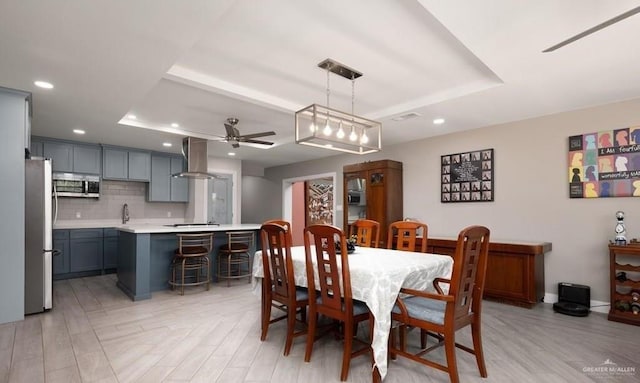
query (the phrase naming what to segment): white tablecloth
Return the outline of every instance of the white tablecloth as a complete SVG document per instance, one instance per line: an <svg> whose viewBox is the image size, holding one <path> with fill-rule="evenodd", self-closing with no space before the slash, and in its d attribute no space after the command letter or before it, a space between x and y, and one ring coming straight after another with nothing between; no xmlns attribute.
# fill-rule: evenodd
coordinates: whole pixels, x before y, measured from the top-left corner
<svg viewBox="0 0 640 383"><path fill-rule="evenodd" d="M399 293L401 287L430 291L434 291L432 281L437 277L450 278L453 265L453 261L450 256L361 247L357 247L355 252L349 255L349 263L353 298L365 302L375 318L374 334L372 344L375 362L383 379L387 373L387 360L388 340L391 324L391 312ZM292 256L296 285L307 287L304 246L297 246L292 248ZM253 265L254 282L257 287L261 285L258 281L263 277L261 250L255 253Z"/></svg>

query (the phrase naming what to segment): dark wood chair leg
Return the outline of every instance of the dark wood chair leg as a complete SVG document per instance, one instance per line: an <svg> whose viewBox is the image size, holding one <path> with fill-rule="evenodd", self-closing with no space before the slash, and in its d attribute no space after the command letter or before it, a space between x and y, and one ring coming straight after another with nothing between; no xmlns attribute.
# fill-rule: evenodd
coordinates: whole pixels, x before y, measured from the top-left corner
<svg viewBox="0 0 640 383"><path fill-rule="evenodd" d="M447 368L450 378L450 383L459 383L459 378L458 374L456 357L455 342L455 332L450 332L444 335L444 344L447 364Z"/></svg>
<svg viewBox="0 0 640 383"><path fill-rule="evenodd" d="M481 333L481 327L479 321L477 321L471 324L472 332L473 344L474 352L479 370L480 374L483 378L487 378L487 372L484 357L482 344Z"/></svg>
<svg viewBox="0 0 640 383"><path fill-rule="evenodd" d="M342 365L341 372L341 381L345 381L347 380L350 364L353 342L353 326L345 323L344 328L344 344Z"/></svg>
<svg viewBox="0 0 640 383"><path fill-rule="evenodd" d="M284 352L284 356L288 356L292 345L294 331L295 329L296 316L296 312L294 307L289 307L287 311L287 332Z"/></svg>
<svg viewBox="0 0 640 383"><path fill-rule="evenodd" d="M307 338L305 352L305 359L304 357L305 362L309 362L311 357L313 345L315 338L315 334L317 319L317 313L313 310L309 309L309 320Z"/></svg>

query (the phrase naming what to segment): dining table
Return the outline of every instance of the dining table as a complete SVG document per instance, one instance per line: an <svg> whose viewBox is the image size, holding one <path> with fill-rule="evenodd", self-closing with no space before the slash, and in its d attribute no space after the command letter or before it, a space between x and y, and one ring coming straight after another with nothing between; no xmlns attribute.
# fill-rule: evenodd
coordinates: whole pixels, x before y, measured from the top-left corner
<svg viewBox="0 0 640 383"><path fill-rule="evenodd" d="M365 303L374 317L374 325L373 338L371 343L374 359L374 366L383 380L386 375L387 367L388 339L392 325L391 312L402 287L407 288L435 292L433 281L437 277L450 278L453 266L453 259L449 255L444 255L364 247L356 247L355 251L348 255L352 293L352 297ZM294 269L294 278L297 286L307 287L306 259L304 246L293 246L291 250L291 256ZM255 290L263 288L261 282L263 278L262 251L256 251L253 266L253 281Z"/></svg>

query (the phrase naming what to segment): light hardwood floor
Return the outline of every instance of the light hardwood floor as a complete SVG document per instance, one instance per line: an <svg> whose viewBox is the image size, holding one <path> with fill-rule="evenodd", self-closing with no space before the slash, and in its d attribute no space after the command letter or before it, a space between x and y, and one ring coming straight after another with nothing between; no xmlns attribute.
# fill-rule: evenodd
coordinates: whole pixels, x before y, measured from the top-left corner
<svg viewBox="0 0 640 383"><path fill-rule="evenodd" d="M229 288L215 283L208 293L201 288L188 290L183 297L171 291L154 293L151 300L132 302L115 287L115 275L102 276L54 282L54 309L46 313L28 316L24 321L0 325L0 382L219 382L223 383L246 382L301 383L338 382L341 357L341 343L328 336L316 342L310 364L303 362L304 338L297 337L289 357L282 356L284 341L284 321L272 325L266 341L260 342L260 303L249 284L237 283ZM483 316L484 347L489 377L480 379L473 357L461 351L457 352L461 381L469 382L640 382L640 327L606 321L605 314L593 313L583 319L554 313L549 304L540 304L531 310L485 301ZM391 361L385 382L449 382L446 374L406 360ZM366 356L352 360L349 382L369 382L371 378L370 361ZM636 370L628 375L584 372L590 368L609 367L604 361L616 363L618 367ZM469 330L462 330L457 334L460 341L469 342ZM363 336L368 332L364 329L358 333ZM410 342L417 344L418 340L411 338Z"/></svg>

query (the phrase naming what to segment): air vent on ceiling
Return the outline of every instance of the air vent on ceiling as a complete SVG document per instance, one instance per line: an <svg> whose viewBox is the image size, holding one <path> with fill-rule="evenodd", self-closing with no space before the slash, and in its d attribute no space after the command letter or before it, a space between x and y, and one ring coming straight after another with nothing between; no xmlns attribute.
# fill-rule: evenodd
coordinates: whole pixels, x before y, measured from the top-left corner
<svg viewBox="0 0 640 383"><path fill-rule="evenodd" d="M415 112L411 112L409 113L397 116L392 118L393 121L404 121L410 119L411 119L422 116L421 115L421 114Z"/></svg>

